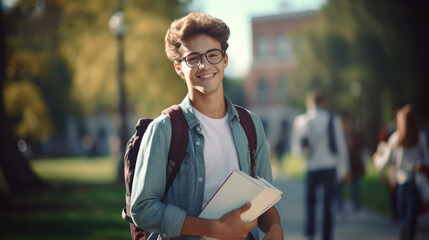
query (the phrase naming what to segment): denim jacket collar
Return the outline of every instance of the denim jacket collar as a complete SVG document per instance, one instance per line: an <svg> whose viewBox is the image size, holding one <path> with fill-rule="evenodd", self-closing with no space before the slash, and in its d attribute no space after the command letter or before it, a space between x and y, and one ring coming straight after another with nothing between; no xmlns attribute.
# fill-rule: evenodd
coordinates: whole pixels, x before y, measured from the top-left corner
<svg viewBox="0 0 429 240"><path fill-rule="evenodd" d="M199 121L195 115L194 109L191 102L189 95L188 93L185 98L183 100L179 105L183 111L183 112L188 123L189 128L193 128L197 126L199 123ZM229 117L229 122L233 121L234 118L239 119L238 113L229 98L225 95L224 96L224 97L227 109L227 113Z"/></svg>

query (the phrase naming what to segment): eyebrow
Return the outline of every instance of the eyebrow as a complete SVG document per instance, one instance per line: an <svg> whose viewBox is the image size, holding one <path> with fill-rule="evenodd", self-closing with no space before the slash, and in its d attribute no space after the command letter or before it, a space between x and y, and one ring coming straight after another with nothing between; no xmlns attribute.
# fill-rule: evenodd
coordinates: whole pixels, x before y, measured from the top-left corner
<svg viewBox="0 0 429 240"><path fill-rule="evenodd" d="M190 55L193 54L204 54L210 51L214 50L218 50L223 51L223 50L217 48L213 48L211 49L210 49L203 53L197 52L192 52L190 53L185 55L185 57Z"/></svg>

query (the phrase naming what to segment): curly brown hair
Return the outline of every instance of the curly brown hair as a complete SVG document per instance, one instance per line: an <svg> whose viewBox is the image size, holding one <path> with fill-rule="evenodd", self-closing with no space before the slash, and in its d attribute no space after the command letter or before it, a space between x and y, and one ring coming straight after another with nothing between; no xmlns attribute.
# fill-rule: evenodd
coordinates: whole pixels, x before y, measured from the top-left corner
<svg viewBox="0 0 429 240"><path fill-rule="evenodd" d="M165 50L168 58L173 61L179 61L182 56L180 49L186 40L198 34L206 34L216 39L220 42L222 50L226 51L228 47L228 43L227 42L230 35L230 31L228 26L221 20L204 13L191 13L186 16L179 19L173 21L165 37Z"/></svg>

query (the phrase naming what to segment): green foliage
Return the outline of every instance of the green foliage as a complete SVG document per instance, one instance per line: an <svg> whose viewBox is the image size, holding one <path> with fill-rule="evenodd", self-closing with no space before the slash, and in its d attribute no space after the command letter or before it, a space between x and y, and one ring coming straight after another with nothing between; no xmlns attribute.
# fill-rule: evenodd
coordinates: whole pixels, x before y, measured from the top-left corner
<svg viewBox="0 0 429 240"><path fill-rule="evenodd" d="M63 40L61 51L72 71L74 76L72 90L72 98L79 103L86 113L93 113L99 105L103 106L109 111L116 110L118 102L118 43L116 37L110 33L107 24L109 18L118 5L111 2L106 6L105 1L95 1L84 9L80 1L74 1L65 5L66 16L60 32ZM154 116L159 114L160 110L167 106L180 101L186 91L186 87L174 71L173 64L166 58L164 50L164 36L173 16L167 11L162 11L161 2L167 1L157 1L145 6L139 1L132 1L124 6L124 12L127 28L124 38L125 84L126 99L128 104L134 108L138 116Z"/></svg>
<svg viewBox="0 0 429 240"><path fill-rule="evenodd" d="M13 123L14 131L19 138L30 139L35 141L44 139L50 135L53 132L49 109L47 108L45 103L40 94L40 89L30 81L21 81L19 82L11 82L4 87L5 110L7 115L11 117L11 122Z"/></svg>
<svg viewBox="0 0 429 240"><path fill-rule="evenodd" d="M32 86L37 94L30 94L25 96L7 93L13 88L4 88L6 106L12 102L36 102L26 105L25 110L21 106L13 113L15 117L14 128L19 130L29 123L41 125L42 134L38 137L40 129L29 127L24 135L21 130L14 131L16 136L23 137L29 137L33 140L42 140L56 131L60 134L65 131L65 120L70 106L68 93L71 83L71 79L68 69L58 51L59 41L57 33L62 12L58 5L60 1L47 1L42 3L33 1L19 1L15 6L5 17L8 24L6 29L7 63L6 86L12 86L16 91L29 93L28 86ZM44 109L44 111L39 111L36 107ZM28 112L35 113L30 116ZM23 98L22 101L15 98Z"/></svg>
<svg viewBox="0 0 429 240"><path fill-rule="evenodd" d="M427 78L427 69L420 60L427 52L427 45L422 42L428 36L416 30L423 26L421 21L426 13L422 10L421 6L401 1L352 1L330 0L321 11L321 22L314 27L298 33L295 37L296 52L299 64L299 68L294 80L300 92L306 92L313 88L323 88L327 93L330 107L345 116L361 129L365 129L367 136L373 143L382 124L388 124L394 117L393 110L395 103L404 101L411 103L419 109L423 120L429 120L427 111L428 105L425 94L429 89Z"/></svg>
<svg viewBox="0 0 429 240"><path fill-rule="evenodd" d="M40 1L22 1L17 2L13 8L6 14L7 56L7 86L4 90L4 100L9 107L9 113L14 119L15 134L24 137L41 135L37 141L54 133L61 134L65 132L65 123L68 115L85 114L93 114L100 106L108 112L114 112L118 107L118 43L116 37L110 33L108 25L109 18L118 8L120 1L106 1L102 0L90 1L81 0L71 1L58 0ZM127 31L124 37L125 55L125 84L126 100L130 107L136 111L137 115L154 117L167 106L181 101L186 92L186 86L174 71L173 64L166 58L164 50L164 36L173 18L183 14L189 1L177 0L150 0L134 1L123 1ZM30 122L37 122L43 132L38 132L34 126L22 131L22 127ZM10 106L17 103L32 102L24 106L20 106L12 111ZM23 99L15 92L24 92L29 94ZM31 94L26 86L34 87Z"/></svg>

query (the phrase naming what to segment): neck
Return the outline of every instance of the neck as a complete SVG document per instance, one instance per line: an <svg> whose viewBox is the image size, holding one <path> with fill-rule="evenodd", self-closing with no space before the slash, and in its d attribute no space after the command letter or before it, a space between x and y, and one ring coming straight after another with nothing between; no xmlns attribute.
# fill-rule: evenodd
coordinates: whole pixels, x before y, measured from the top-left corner
<svg viewBox="0 0 429 240"><path fill-rule="evenodd" d="M201 113L208 117L217 119L222 118L226 115L226 105L223 93L221 94L212 94L208 95L200 94L196 94L190 95L190 99L192 103L193 107Z"/></svg>

